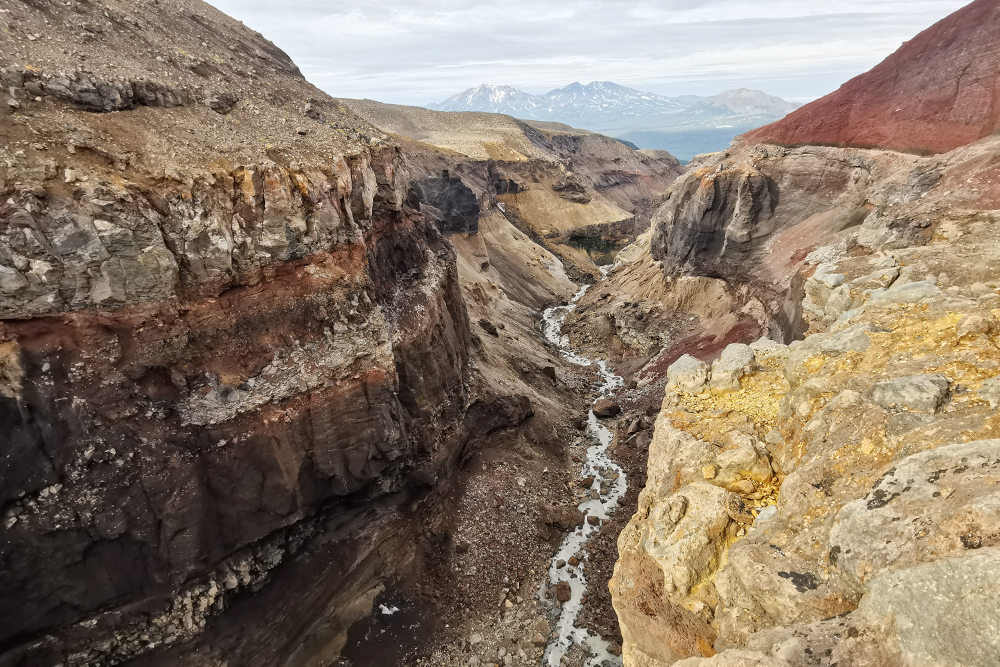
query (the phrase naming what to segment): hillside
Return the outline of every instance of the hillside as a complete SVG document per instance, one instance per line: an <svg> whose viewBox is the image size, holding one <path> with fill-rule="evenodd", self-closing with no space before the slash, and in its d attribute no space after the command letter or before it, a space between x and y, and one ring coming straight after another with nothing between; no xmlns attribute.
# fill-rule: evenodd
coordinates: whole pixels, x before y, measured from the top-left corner
<svg viewBox="0 0 1000 667"><path fill-rule="evenodd" d="M414 179L438 177L436 170L444 159L452 163L450 169L466 180L486 209L496 205L495 211L561 258L572 275L582 279L599 275L593 260L610 261L610 255L646 229L660 193L681 174L682 168L674 156L662 151L635 150L610 137L556 123L521 121L505 115L473 112L445 112L360 100L341 100L346 107L384 131L399 137L412 165L425 165L422 176L412 173Z"/></svg>
<svg viewBox="0 0 1000 667"><path fill-rule="evenodd" d="M976 0L913 38L872 70L849 81L838 90L806 106L782 120L744 135L743 142L794 145L811 144L889 149L916 152L944 153L994 133L1000 126L997 71L1000 64L1000 43L995 39L1000 23L1000 7L992 0Z"/></svg>

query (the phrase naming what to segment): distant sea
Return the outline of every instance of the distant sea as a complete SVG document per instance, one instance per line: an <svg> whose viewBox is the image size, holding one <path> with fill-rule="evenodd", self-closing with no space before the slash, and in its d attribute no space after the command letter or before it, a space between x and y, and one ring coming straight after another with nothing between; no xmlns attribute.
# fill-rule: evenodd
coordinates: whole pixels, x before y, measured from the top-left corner
<svg viewBox="0 0 1000 667"><path fill-rule="evenodd" d="M698 154L721 151L727 148L735 137L755 128L755 126L680 131L661 131L645 130L622 133L618 137L643 148L669 151L683 163L687 163Z"/></svg>

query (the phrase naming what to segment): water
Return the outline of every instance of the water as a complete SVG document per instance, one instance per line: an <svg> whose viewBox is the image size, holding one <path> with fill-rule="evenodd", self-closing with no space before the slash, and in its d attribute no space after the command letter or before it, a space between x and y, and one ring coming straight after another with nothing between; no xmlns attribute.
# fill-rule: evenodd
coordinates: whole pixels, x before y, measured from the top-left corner
<svg viewBox="0 0 1000 667"><path fill-rule="evenodd" d="M552 667L558 667L561 659L574 644L584 647L592 655L586 664L590 667L605 665L621 666L621 658L608 653L609 642L583 628L574 625L582 608L581 600L587 590L584 561L575 567L568 565L569 558L580 551L591 536L601 528L584 521L583 525L567 535L553 559L549 571L550 585L567 580L571 589L571 599L562 605L555 629L559 636L547 645L542 664ZM587 457L581 471L580 479L593 476L595 481L590 488L600 491L602 481L610 481L608 494L580 503L579 508L586 516L598 516L605 522L614 511L626 490L625 472L608 457L607 450L613 438L612 432L602 425L591 409L586 434L592 443L587 450ZM563 357L570 362L582 366L596 365L601 377L599 388L600 396L607 396L624 384L623 379L612 372L605 361L588 359L573 351L567 336L562 335L562 323L586 292L589 286L584 286L567 305L547 309L543 314L545 337L558 347ZM559 559L568 562L562 569L555 566ZM607 276L606 268L602 267L602 275ZM610 480L617 473L617 478Z"/></svg>

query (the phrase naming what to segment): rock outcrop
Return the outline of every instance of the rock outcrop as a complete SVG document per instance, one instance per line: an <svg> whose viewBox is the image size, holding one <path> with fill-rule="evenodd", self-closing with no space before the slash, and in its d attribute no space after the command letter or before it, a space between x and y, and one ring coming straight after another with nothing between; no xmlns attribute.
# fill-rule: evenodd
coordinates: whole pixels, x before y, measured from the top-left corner
<svg viewBox="0 0 1000 667"><path fill-rule="evenodd" d="M739 140L746 143L772 143L790 146L806 144L879 148L922 153L944 153L986 137L1000 128L1000 111L998 107L1000 51L995 35L1000 26L1000 8L990 0L977 0L916 36L872 70L849 81L838 90L790 114L781 120L743 135Z"/></svg>
<svg viewBox="0 0 1000 667"><path fill-rule="evenodd" d="M966 277L952 291L911 303L862 303L826 331L812 335L744 378L739 390L719 393L702 384L699 394L668 392L650 448L649 477L638 512L618 542L622 555L611 587L626 637L626 665L669 665L678 659L738 648L761 652L790 665L819 665L810 657L831 649L830 659L841 664L918 664L916 657L965 665L988 665L1000 654L991 639L996 595L979 597L962 617L963 634L910 632L972 593L970 576L992 558L996 518L991 502L996 415L988 396L1000 363L992 325L999 296L971 299L967 292L974 278ZM681 521L699 521L704 511L694 499L707 485L732 494L730 504L715 510L718 527L681 526ZM658 545L690 536L713 557L707 558L675 546L665 561ZM658 601L652 616L637 614L643 604L633 583L644 576ZM868 271L868 260L859 258L838 264L849 280ZM678 620L690 612L703 621L702 644L689 641L691 622ZM687 646L686 651L663 652L662 646ZM843 346L846 339L863 339L864 344ZM925 599L918 611L907 599Z"/></svg>
<svg viewBox="0 0 1000 667"><path fill-rule="evenodd" d="M625 666L776 665L794 667L893 665L992 665L1000 659L996 635L998 596L990 587L999 533L994 495L1000 343L996 337L1000 299L996 164L1000 146L989 124L963 134L955 127L962 105L943 104L938 115L924 113L922 127L905 124L922 91L948 87L968 104L974 89L994 91L995 39L985 37L997 16L995 3L975 2L914 40L884 64L800 115L837 133L886 90L857 84L884 79L891 64L910 100L886 135L875 135L870 145L951 152L925 157L885 150L806 145L793 148L773 144L866 143L806 134L767 134L795 125L796 114L722 153L705 157L667 193L652 233L652 256L661 260L668 287L683 280L724 278L738 312L754 316L771 339L723 349L708 369L709 354L683 357L675 336L663 336L671 346L638 373L664 373L667 388L649 450L648 480L635 515L619 539L620 558L610 590L623 628ZM903 134L919 142L937 127L944 145L898 144ZM617 279L622 284L651 279L646 267ZM949 68L970 63L971 88ZM845 114L821 115L836 99ZM976 106L977 119L993 111L991 103Z"/></svg>

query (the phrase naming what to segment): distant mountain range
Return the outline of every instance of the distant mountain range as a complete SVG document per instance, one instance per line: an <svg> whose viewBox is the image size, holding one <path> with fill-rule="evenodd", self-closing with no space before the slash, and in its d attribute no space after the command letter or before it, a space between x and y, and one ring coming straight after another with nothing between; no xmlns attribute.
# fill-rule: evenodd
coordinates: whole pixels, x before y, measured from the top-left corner
<svg viewBox="0 0 1000 667"><path fill-rule="evenodd" d="M636 90L611 82L593 82L586 85L574 83L541 95L530 94L509 86L480 85L453 96L439 104L428 104L427 108L440 111L474 111L507 114L521 119L559 122L625 139L643 147L669 150L682 160L688 160L697 153L721 150L738 134L780 119L801 106L756 90L741 89L727 91L711 97L685 96L672 97Z"/></svg>

